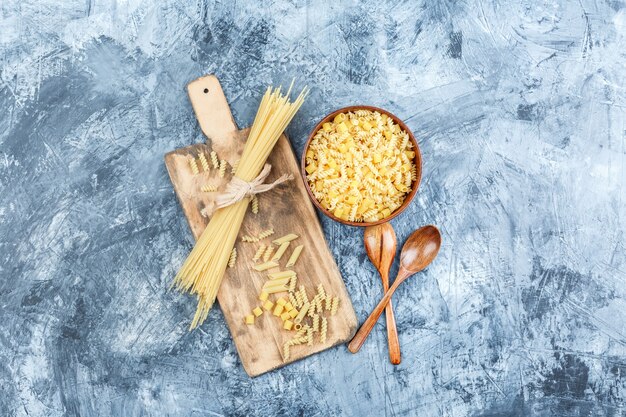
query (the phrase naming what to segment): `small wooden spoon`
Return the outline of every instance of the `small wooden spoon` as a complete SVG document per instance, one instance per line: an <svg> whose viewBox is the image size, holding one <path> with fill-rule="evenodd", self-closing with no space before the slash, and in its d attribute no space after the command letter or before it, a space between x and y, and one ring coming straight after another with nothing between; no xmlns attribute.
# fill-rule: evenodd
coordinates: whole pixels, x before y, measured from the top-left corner
<svg viewBox="0 0 626 417"><path fill-rule="evenodd" d="M401 253L400 266L397 277L390 288L386 293L367 319L362 325L354 337L348 345L348 349L354 354L360 349L397 288L403 282L409 277L426 268L436 257L441 245L441 236L439 230L434 225L429 225L421 228L412 233L404 245Z"/></svg>
<svg viewBox="0 0 626 417"><path fill-rule="evenodd" d="M388 223L384 223L379 225L366 227L364 233L364 241L367 255L380 274L384 292L387 292L389 288L389 272L395 256L397 245L396 236L392 226ZM401 363L401 355L397 329L391 299L385 309L390 362L395 365Z"/></svg>

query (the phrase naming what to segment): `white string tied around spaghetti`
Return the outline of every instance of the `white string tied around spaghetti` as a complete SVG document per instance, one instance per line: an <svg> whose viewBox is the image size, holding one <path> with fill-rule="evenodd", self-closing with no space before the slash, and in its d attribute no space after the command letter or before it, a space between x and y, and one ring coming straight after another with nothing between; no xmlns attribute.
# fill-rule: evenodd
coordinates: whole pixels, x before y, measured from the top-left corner
<svg viewBox="0 0 626 417"><path fill-rule="evenodd" d="M263 169L256 178L248 182L236 176L232 177L224 192L219 194L216 198L216 203L215 210L223 208L239 202L245 198L271 190L283 182L294 179L292 174L284 174L271 183L265 184L264 182L271 170L271 164L265 164Z"/></svg>

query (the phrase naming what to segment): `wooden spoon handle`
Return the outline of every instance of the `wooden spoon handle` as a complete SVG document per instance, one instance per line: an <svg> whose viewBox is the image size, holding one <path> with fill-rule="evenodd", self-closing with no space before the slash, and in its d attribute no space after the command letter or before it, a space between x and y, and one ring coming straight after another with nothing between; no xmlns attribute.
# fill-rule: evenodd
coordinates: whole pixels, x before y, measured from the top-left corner
<svg viewBox="0 0 626 417"><path fill-rule="evenodd" d="M402 282L396 279L391 287L386 293L367 319L362 325L348 345L348 349L350 352L355 353L360 349L372 330L388 303L397 287Z"/></svg>
<svg viewBox="0 0 626 417"><path fill-rule="evenodd" d="M400 364L401 360L401 356L399 340L393 309L392 302L390 299L385 309L387 329L388 342L390 361L392 364L396 365Z"/></svg>

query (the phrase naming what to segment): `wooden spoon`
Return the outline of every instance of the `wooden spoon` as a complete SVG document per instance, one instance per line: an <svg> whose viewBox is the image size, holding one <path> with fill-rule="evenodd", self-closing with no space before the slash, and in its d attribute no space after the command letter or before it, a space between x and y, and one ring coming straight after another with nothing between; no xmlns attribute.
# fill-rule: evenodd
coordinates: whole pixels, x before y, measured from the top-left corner
<svg viewBox="0 0 626 417"><path fill-rule="evenodd" d="M441 236L439 230L434 225L429 225L421 228L412 233L402 248L399 271L395 281L372 312L368 318L362 325L354 337L348 345L348 349L355 354L361 347L371 331L399 285L409 277L426 268L436 257L441 245Z"/></svg>
<svg viewBox="0 0 626 417"><path fill-rule="evenodd" d="M389 288L389 271L395 256L397 245L396 236L392 226L388 223L384 223L379 225L366 227L364 233L364 241L367 255L380 274L384 292L387 292ZM395 365L401 363L401 355L399 342L395 319L391 299L385 309L387 328L388 343L390 362Z"/></svg>

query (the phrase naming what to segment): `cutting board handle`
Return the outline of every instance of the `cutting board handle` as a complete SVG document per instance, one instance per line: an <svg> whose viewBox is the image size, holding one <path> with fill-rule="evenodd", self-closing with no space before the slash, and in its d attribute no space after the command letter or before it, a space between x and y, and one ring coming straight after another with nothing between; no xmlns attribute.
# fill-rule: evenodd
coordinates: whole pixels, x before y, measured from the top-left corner
<svg viewBox="0 0 626 417"><path fill-rule="evenodd" d="M187 87L190 100L197 119L203 132L209 139L224 138L238 131L238 128L234 120L227 101L218 79L213 75L208 75L197 79L189 83Z"/></svg>

